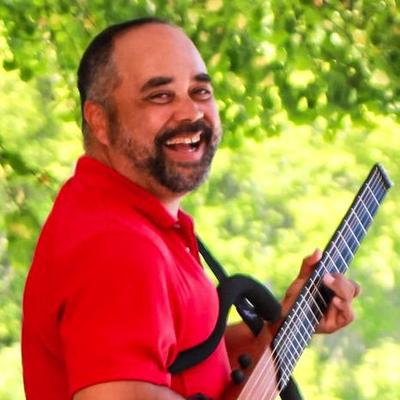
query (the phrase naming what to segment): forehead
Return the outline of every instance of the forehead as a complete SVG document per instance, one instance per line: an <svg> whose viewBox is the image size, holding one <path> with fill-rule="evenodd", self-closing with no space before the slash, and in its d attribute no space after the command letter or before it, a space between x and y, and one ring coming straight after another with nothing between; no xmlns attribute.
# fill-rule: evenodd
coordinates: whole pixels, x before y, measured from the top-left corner
<svg viewBox="0 0 400 400"><path fill-rule="evenodd" d="M116 39L114 45L113 60L119 73L123 79L135 80L139 83L149 79L155 76L170 76L173 78L179 77L183 78L192 77L206 72L206 67L197 49L188 37L178 28L162 24L149 24L144 26L133 29L125 33Z"/></svg>

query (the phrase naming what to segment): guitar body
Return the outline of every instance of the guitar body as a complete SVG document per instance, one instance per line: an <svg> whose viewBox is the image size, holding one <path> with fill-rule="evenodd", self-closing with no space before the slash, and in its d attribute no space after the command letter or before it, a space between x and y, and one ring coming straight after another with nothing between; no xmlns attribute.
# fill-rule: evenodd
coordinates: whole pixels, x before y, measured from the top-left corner
<svg viewBox="0 0 400 400"><path fill-rule="evenodd" d="M253 374L256 367L259 363L261 357L268 359L264 373L262 375L262 380L269 383L268 391L263 393L266 397L268 394L268 399L275 399L278 394L276 370L274 364L271 347L270 348L273 338L273 326L265 324L261 332L256 338L252 337L249 341L235 344L235 351L230 351L230 360L232 371L240 371L240 373L243 377L243 383L236 383L232 380L231 384L229 385L221 398L223 400L249 399L252 397L239 397L249 377ZM251 359L251 364L243 369L239 362L239 358L241 355L245 355ZM243 329L248 329L244 325ZM255 400L256 396L251 398ZM249 337L253 334L249 333Z"/></svg>

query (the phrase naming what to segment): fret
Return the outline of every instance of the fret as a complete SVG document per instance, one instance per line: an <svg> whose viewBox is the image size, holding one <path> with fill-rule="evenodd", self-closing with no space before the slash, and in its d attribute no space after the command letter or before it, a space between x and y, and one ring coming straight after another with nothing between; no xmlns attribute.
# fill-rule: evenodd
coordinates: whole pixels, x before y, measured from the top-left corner
<svg viewBox="0 0 400 400"><path fill-rule="evenodd" d="M321 263L321 266L325 268L326 272L339 272L339 271L336 266L336 262L332 257L329 251L328 250L325 254L326 258L328 258L330 263L331 265L332 263L332 269L328 268L326 268L330 265L325 266L324 262Z"/></svg>
<svg viewBox="0 0 400 400"><path fill-rule="evenodd" d="M358 247L354 247L355 244L352 237L351 236L345 229L344 231L339 233L340 241L340 248L343 252L347 265L349 264L354 257L354 255Z"/></svg>
<svg viewBox="0 0 400 400"><path fill-rule="evenodd" d="M362 229L364 236L367 232L364 227L361 220L359 218L355 210L356 209L351 209L352 212L355 217L356 218L359 225L358 226Z"/></svg>
<svg viewBox="0 0 400 400"><path fill-rule="evenodd" d="M334 240L332 243L332 248L336 250L336 252L343 263L347 268L347 262L344 258L341 251L340 250L337 246ZM341 271L340 267L339 270L340 271Z"/></svg>
<svg viewBox="0 0 400 400"><path fill-rule="evenodd" d="M299 315L291 315L289 319L288 327L283 334L282 337L286 339L286 341L281 340L277 346L277 349L284 347L293 356L294 352L290 351L290 347L288 348L288 343L293 345L293 342L288 342L289 338L293 337L301 351L299 352L295 346L296 354L294 359L286 360L286 364L289 360L290 364L296 362L302 351L309 342L311 338L311 334L309 332L314 330L315 322L313 325L310 321L308 317L301 308L299 309L305 317L305 321L308 322L308 327L304 324ZM303 343L300 343L298 338L299 336ZM287 354L285 352L286 358L288 358ZM280 361L279 366L283 363ZM295 331L295 330L297 330L297 336ZM315 320L318 321L318 319Z"/></svg>
<svg viewBox="0 0 400 400"><path fill-rule="evenodd" d="M282 390L285 386L293 370L305 347L309 344L318 324L327 308L332 295L322 284L322 277L328 272L345 272L354 256L367 232L380 205L392 184L381 166L376 164L361 187L349 209L324 251L322 257L308 281L303 288L289 314L279 329L271 345L274 356L279 377L278 387ZM251 376L247 384L251 384Z"/></svg>
<svg viewBox="0 0 400 400"><path fill-rule="evenodd" d="M304 337L307 333L310 328L305 326L304 321L308 322L310 326L310 322L308 316L304 314L303 310L299 307L300 312L302 312L306 319L302 319L299 314L296 315L297 319L294 322L295 327L296 327L299 334L300 338L303 342L303 345L298 342L300 346L304 348L305 347L303 346L308 344L308 342ZM295 341L298 341L297 337Z"/></svg>
<svg viewBox="0 0 400 400"><path fill-rule="evenodd" d="M307 312L311 313L311 314L314 318L313 317L314 321L314 325L311 326L314 327L315 327L315 323L316 325L319 321L319 319L321 316L322 318L322 315L318 318L315 314L311 307L310 306L309 302L307 301L304 302L304 303L306 307L307 307L309 311Z"/></svg>
<svg viewBox="0 0 400 400"><path fill-rule="evenodd" d="M373 218L368 209L366 205L362 199L360 199L360 203L364 208L368 215L370 219L371 222L373 219Z"/></svg>
<svg viewBox="0 0 400 400"><path fill-rule="evenodd" d="M380 204L378 200L375 196L373 191L371 189L369 185L370 184L366 184L367 191L368 189L370 193L376 204L377 205L379 205Z"/></svg>
<svg viewBox="0 0 400 400"><path fill-rule="evenodd" d="M294 353L295 352L291 351L292 347L296 352L297 354L293 360L296 360L296 357L302 354L296 351L297 349L293 340L288 340L282 342L282 346L281 347L285 350L283 350L288 358L288 355L293 357ZM294 339L300 346L300 348L303 348L298 341L297 336L294 331L295 330L293 329L298 327L294 324L292 324L294 328L291 329L286 336L287 339L290 337L294 338ZM292 320L293 322L293 317Z"/></svg>
<svg viewBox="0 0 400 400"><path fill-rule="evenodd" d="M347 249L347 252L349 256L349 259L346 261L349 262L354 256L354 254L357 248L358 247L351 247L355 244L351 234L349 233L347 229L343 229L343 233L342 231L339 231L339 236Z"/></svg>
<svg viewBox="0 0 400 400"><path fill-rule="evenodd" d="M307 285L304 288L304 296L306 296L308 294L309 301L310 299L313 303L313 304L317 309L320 315L321 318L323 314L323 312L319 306L318 302L315 295L312 293L310 291ZM320 296L320 300L324 303L323 306L326 306L325 299L324 300L320 293L321 292L317 291L319 293L316 293ZM317 288L316 284L315 286L314 284L315 288Z"/></svg>
<svg viewBox="0 0 400 400"><path fill-rule="evenodd" d="M304 347L300 347L300 350L297 350L292 340L287 340L285 343L285 347L282 349L278 358L278 362L276 364L277 369L280 373L285 372L289 375L294 366L302 353Z"/></svg>
<svg viewBox="0 0 400 400"><path fill-rule="evenodd" d="M352 250L355 250L360 244L360 242L359 242L357 237L353 231L351 225L350 225L348 220L346 220L348 219L344 220L346 226L347 224L347 231L351 233L351 235L355 241L356 247L356 248Z"/></svg>
<svg viewBox="0 0 400 400"><path fill-rule="evenodd" d="M280 374L281 388L283 389L286 384L288 381L290 377L291 373L291 368L282 368L284 369L280 369L279 374Z"/></svg>
<svg viewBox="0 0 400 400"><path fill-rule="evenodd" d="M353 224L354 225L351 224L350 215L348 219L347 217L344 221L342 229L340 230L340 234L346 242L353 256L357 249L360 243L357 236L356 237L356 232L353 231L353 228L357 229L357 226Z"/></svg>
<svg viewBox="0 0 400 400"><path fill-rule="evenodd" d="M326 270L328 272L341 272L337 269L335 260L332 258L329 251L326 252L326 257L329 258L330 261L333 266L333 269L331 270L330 271L327 267Z"/></svg>
<svg viewBox="0 0 400 400"><path fill-rule="evenodd" d="M313 322L309 319L310 328L314 326L312 325L318 323L319 319L322 316L317 317L311 307L307 299L306 299L303 294L301 297L302 297L301 301L299 303L299 308L304 315L308 317L308 315L311 315L312 317ZM309 311L305 311L304 308L307 308L308 310Z"/></svg>
<svg viewBox="0 0 400 400"><path fill-rule="evenodd" d="M293 334L293 337L297 344L298 344L297 348L295 345L294 347L296 351L297 356L300 356L302 352L302 349L304 349L304 345L307 345L308 343L304 341L304 342L302 345L300 342L298 338L299 338L299 336L302 338L302 335L300 335ZM297 353L297 349L300 349L299 353L298 351ZM298 325L295 325L295 327L298 328ZM299 332L299 331L297 328L298 334ZM294 331L293 333L295 333Z"/></svg>

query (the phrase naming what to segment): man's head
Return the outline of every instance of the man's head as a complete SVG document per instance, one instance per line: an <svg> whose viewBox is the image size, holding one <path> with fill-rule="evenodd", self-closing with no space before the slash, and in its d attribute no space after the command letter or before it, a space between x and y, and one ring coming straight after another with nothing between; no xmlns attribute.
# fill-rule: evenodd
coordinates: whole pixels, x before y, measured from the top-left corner
<svg viewBox="0 0 400 400"><path fill-rule="evenodd" d="M183 194L197 187L205 177L220 138L220 123L211 85L204 62L190 39L177 27L156 19L140 19L109 27L94 39L83 56L78 73L78 85L81 97L85 145L88 153L107 163L140 185L160 196L166 193Z"/></svg>

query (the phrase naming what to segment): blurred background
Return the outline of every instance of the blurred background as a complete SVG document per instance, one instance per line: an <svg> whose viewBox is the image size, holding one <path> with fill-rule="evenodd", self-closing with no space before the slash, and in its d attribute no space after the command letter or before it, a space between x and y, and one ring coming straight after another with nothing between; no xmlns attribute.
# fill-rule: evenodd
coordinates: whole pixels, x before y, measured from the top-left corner
<svg viewBox="0 0 400 400"><path fill-rule="evenodd" d="M247 273L267 284L279 298L297 273L302 259L317 247L324 248L373 164L382 162L396 186L390 191L350 269L349 276L362 284L363 292L355 305L358 319L349 327L335 335L315 337L296 368L295 375L306 399L400 399L400 159L400 6L398 0L168 0L1 0L0 9L0 400L24 399L21 374L20 346L21 297L25 278L38 234L60 185L73 171L76 159L82 153L79 109L75 73L82 51L94 35L109 24L136 17L154 15L165 18L181 26L196 43L206 62L212 77L224 127L224 140L215 160L209 182L185 200L184 208L195 217L199 234L230 273Z"/></svg>

